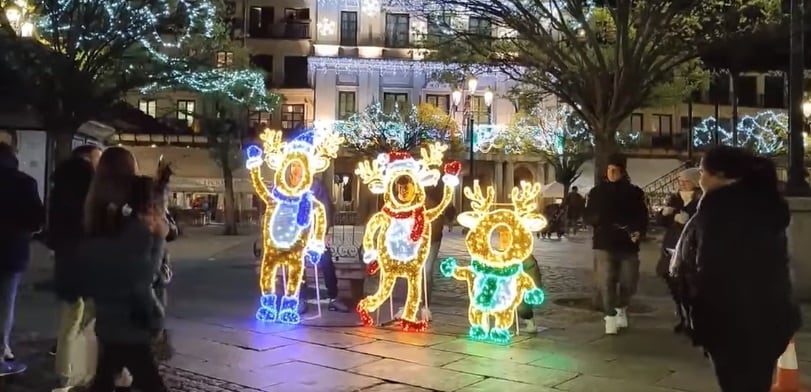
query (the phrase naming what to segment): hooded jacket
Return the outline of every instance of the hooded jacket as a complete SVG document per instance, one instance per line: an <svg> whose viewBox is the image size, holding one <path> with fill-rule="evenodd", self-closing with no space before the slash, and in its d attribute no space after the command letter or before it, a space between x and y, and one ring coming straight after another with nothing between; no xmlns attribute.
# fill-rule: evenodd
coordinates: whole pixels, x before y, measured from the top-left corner
<svg viewBox="0 0 811 392"><path fill-rule="evenodd" d="M790 338L800 325L799 309L792 299L786 233L790 218L787 203L776 193L764 192L743 182L739 182L705 193L696 213L686 226L679 242L671 271L681 285L694 342L711 352L715 350L742 350L741 346L776 358L785 348Z"/></svg>
<svg viewBox="0 0 811 392"><path fill-rule="evenodd" d="M40 229L44 221L44 208L41 201L36 180L19 170L16 158L11 157L0 157L0 201L0 273L18 273L26 270L30 257L30 242L32 233Z"/></svg>

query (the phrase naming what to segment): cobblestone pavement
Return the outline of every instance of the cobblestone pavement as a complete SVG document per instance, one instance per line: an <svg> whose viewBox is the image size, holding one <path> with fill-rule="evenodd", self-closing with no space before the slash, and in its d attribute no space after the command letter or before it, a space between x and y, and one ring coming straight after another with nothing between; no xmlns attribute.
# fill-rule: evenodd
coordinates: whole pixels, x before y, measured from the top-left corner
<svg viewBox="0 0 811 392"><path fill-rule="evenodd" d="M586 235L569 240L539 242L535 251L544 276L543 284L551 299L536 311L537 332L522 330L509 347L470 342L463 337L467 331L467 296L463 286L452 280L437 278L431 328L428 333L405 333L389 328L358 328L356 315L324 311L323 317L296 327L258 323L252 319L256 304L256 275L249 247L242 241L238 247L211 257L217 261L178 267L171 290L168 323L177 355L161 368L172 392L366 391L495 391L704 392L717 391L708 362L687 341L672 334L671 305L659 283L650 274L655 263L655 244L646 244L643 250L643 278L638 302L649 310L632 316L632 328L617 337L603 337L600 313L555 305L554 298L582 297L590 293L590 250ZM28 372L0 388L4 392L48 392L54 385L52 359L44 353L52 342L57 307L49 294L27 289L20 294L15 351L30 367ZM811 371L811 335L801 334L797 337L801 371ZM460 237L451 233L442 244L441 256L465 256ZM387 318L385 308L381 313L381 322Z"/></svg>

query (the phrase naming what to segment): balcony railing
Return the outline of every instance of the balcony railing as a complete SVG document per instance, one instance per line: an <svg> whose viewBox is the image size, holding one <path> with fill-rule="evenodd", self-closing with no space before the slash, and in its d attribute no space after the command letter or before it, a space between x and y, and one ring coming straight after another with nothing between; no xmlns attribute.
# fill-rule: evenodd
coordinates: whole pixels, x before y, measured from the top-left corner
<svg viewBox="0 0 811 392"><path fill-rule="evenodd" d="M249 34L250 38L270 39L310 39L310 21L288 21L286 22L273 24L256 28L249 29Z"/></svg>

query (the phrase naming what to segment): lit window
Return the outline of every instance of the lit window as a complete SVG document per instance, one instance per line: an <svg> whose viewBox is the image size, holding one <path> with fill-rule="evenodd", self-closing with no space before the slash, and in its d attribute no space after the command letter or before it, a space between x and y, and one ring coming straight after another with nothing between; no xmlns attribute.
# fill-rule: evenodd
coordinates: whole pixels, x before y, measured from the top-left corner
<svg viewBox="0 0 811 392"><path fill-rule="evenodd" d="M216 68L225 68L233 66L234 57L234 53L230 51L218 51L216 57Z"/></svg>
<svg viewBox="0 0 811 392"><path fill-rule="evenodd" d="M139 110L152 117L156 117L157 107L157 101L154 99L140 99L138 104Z"/></svg>
<svg viewBox="0 0 811 392"><path fill-rule="evenodd" d="M292 130L304 125L305 109L303 104L285 104L281 106L282 128L284 130Z"/></svg>
<svg viewBox="0 0 811 392"><path fill-rule="evenodd" d="M177 116L178 120L185 121L188 126L193 127L195 108L195 100L177 100Z"/></svg>

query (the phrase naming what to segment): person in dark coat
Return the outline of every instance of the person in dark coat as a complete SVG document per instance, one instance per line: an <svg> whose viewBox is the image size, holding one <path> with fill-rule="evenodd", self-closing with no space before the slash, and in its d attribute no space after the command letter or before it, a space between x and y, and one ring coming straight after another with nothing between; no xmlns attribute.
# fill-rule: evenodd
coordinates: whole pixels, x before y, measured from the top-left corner
<svg viewBox="0 0 811 392"><path fill-rule="evenodd" d="M61 356L56 352L60 341L64 344L66 340L71 338L72 325L82 318L84 303L80 300L75 281L71 275L76 270L74 256L76 247L84 232L82 225L85 199L101 154L101 149L92 145L85 145L75 148L70 159L59 164L53 174L52 187L50 192L47 225L47 239L49 248L54 252L54 286L56 295L61 304L61 313L57 344L51 350L52 354L57 355L56 364L57 372L62 377L67 378L69 369L69 354L66 350Z"/></svg>
<svg viewBox="0 0 811 392"><path fill-rule="evenodd" d="M584 219L594 228L593 238L594 260L597 283L601 295L604 314L606 334L616 334L619 328L624 328L628 326L627 309L631 298L636 291L639 275L639 241L647 226L648 213L644 193L641 189L631 183L626 170L626 160L624 156L616 154L609 157L605 181L595 186L589 193Z"/></svg>
<svg viewBox="0 0 811 392"><path fill-rule="evenodd" d="M706 153L702 161L700 184L705 193L696 213L686 226L677 247L670 271L682 286L682 298L689 321L687 331L695 345L702 346L712 361L720 387L725 392L766 392L770 390L775 364L801 323L799 309L792 297L786 231L790 218L787 202L779 195L775 166L769 159L755 157L740 148L718 147Z"/></svg>
<svg viewBox="0 0 811 392"><path fill-rule="evenodd" d="M663 239L659 258L656 269L656 274L666 282L676 306L679 323L673 328L677 332L682 330L686 321L681 309L676 282L669 276L669 267L673 252L686 222L695 214L702 194L699 185L700 170L696 168L690 168L680 172L677 179L679 190L670 196L665 206L657 215L657 223L666 229Z"/></svg>
<svg viewBox="0 0 811 392"><path fill-rule="evenodd" d="M567 229L571 230L572 234L576 234L578 229L578 225L582 217L586 202L584 197L579 192L579 188L575 186L572 186L570 191L564 200L563 204L566 208L567 220Z"/></svg>
<svg viewBox="0 0 811 392"><path fill-rule="evenodd" d="M153 282L159 270L169 229L164 217L164 208L155 181L147 177L120 176L104 179L104 184L96 183L91 187L85 221L86 235L77 247L77 258L82 264L84 293L95 303L96 317L95 331L99 345L99 354L95 376L89 392L108 392L114 389L116 376L125 368L131 373L139 390L159 392L168 391L160 375L152 347L155 338L163 331L164 309L153 288Z"/></svg>
<svg viewBox="0 0 811 392"><path fill-rule="evenodd" d="M321 256L318 266L323 275L329 299L328 310L348 313L349 309L338 297L338 282L332 252L329 244L327 244L327 248ZM315 198L324 206L327 219L327 230L333 227L333 210L334 210L332 198L321 179L315 178L311 186L311 190ZM304 301L299 302L304 304Z"/></svg>
<svg viewBox="0 0 811 392"><path fill-rule="evenodd" d="M13 362L14 358L10 345L10 336L13 325L17 290L22 274L26 269L30 261L30 243L33 233L39 231L44 223L45 213L40 197L36 180L18 169L18 162L13 148L7 144L0 142L0 190L0 226L0 345L0 376L17 373L26 370L24 365Z"/></svg>

